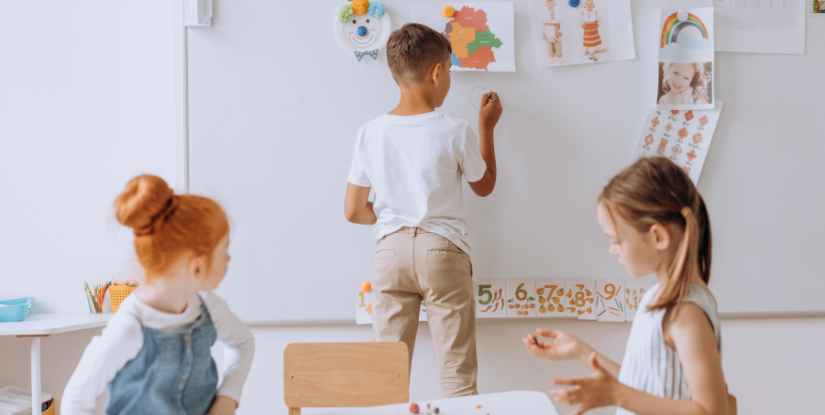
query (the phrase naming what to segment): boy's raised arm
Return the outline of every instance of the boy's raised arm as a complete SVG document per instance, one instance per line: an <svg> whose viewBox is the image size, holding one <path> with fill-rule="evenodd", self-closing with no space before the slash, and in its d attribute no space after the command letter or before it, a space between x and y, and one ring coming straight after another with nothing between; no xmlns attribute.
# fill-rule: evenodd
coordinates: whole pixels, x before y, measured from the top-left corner
<svg viewBox="0 0 825 415"><path fill-rule="evenodd" d="M494 189L496 181L496 164L494 144L494 128L500 118L502 111L502 107L500 99L495 92L489 92L483 96L479 113L479 148L481 155L487 166L487 170L482 178L475 182L469 184L474 193L480 196L484 197L492 193Z"/></svg>
<svg viewBox="0 0 825 415"><path fill-rule="evenodd" d="M345 199L344 213L347 220L352 223L370 225L377 223L377 218L373 210L373 203L369 201L370 188L358 186L351 183L347 183L347 189Z"/></svg>

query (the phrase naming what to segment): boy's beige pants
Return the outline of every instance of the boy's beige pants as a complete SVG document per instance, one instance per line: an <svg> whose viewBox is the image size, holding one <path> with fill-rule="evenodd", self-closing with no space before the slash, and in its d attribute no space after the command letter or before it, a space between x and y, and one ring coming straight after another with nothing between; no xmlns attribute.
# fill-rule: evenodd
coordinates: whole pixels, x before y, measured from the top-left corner
<svg viewBox="0 0 825 415"><path fill-rule="evenodd" d="M418 324L418 318L421 300L425 301L428 322L433 340L441 387L445 397L452 397L477 394L477 367L475 311L470 257L443 236L417 228L405 227L379 240L377 249L372 284L374 293L373 316L373 340L383 342L402 341L408 345L411 364Z"/></svg>

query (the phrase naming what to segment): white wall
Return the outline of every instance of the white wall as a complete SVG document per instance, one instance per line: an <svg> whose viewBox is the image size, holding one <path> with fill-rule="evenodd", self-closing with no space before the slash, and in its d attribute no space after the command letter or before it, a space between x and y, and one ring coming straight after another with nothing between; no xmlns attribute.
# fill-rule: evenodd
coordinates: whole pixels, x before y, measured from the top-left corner
<svg viewBox="0 0 825 415"><path fill-rule="evenodd" d="M82 2L5 0L0 15L0 50L4 59L0 69L0 199L0 242L0 298L27 295L36 289L37 311L59 310L59 297L78 290L80 280L103 275L121 276L128 271L129 232L115 231L109 206L125 178L148 170L175 181L174 2L163 0L123 3L100 0ZM741 414L812 413L825 406L822 345L825 341L825 318L723 320L725 373L732 392L739 397ZM541 323L479 324L480 392L520 389L546 390L551 377L584 375L588 371L575 363L538 362L527 355L518 339ZM287 413L282 400L282 350L288 342L370 341L370 327L336 326L285 327L254 327L258 350L239 414ZM87 344L100 328L50 337L42 340L43 389L61 400L62 391ZM577 334L614 359L621 359L630 325L587 322L561 322L554 326ZM427 324L422 324L412 373L411 398L417 400L441 397ZM0 337L0 385L29 386L29 339ZM86 304L80 299L65 311L85 311ZM81 238L105 245L85 246ZM42 287L45 277L52 278L47 290ZM102 413L105 397L100 397L98 413ZM612 410L599 410L592 414L608 414Z"/></svg>
<svg viewBox="0 0 825 415"><path fill-rule="evenodd" d="M821 412L825 404L822 388L825 383L825 354L821 353L825 340L825 318L796 318L792 319L737 319L723 320L723 366L730 391L739 399L739 414L805 414ZM548 390L550 378L588 374L587 369L575 362L557 363L537 360L526 353L519 338L536 327L534 323L484 323L478 325L478 341L480 365L479 386L481 393L511 390ZM282 326L278 327L252 327L258 345L253 367L245 387L239 414L286 414L282 391L283 377L282 352L287 343L318 342L371 341L371 334L369 326ZM42 341L43 390L51 393L60 401L63 388L68 380L86 345L101 330L93 329L80 332L53 336ZM437 378L432 343L426 322L421 324L413 365L410 395L412 400L434 399L442 397ZM575 333L610 357L618 360L622 357L630 326L626 323L562 322L553 326ZM28 339L0 337L0 387L10 384L25 386L30 383ZM592 415L605 415L615 413L611 408L591 411ZM570 408L556 405L560 414L565 414ZM103 398L99 399L98 415L102 413Z"/></svg>

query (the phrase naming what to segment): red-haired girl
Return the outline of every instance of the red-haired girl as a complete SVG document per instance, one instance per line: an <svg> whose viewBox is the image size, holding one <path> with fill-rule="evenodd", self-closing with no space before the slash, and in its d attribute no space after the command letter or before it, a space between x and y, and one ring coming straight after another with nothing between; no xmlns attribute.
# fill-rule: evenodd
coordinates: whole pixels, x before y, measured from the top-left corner
<svg viewBox="0 0 825 415"><path fill-rule="evenodd" d="M86 349L64 392L61 410L62 415L93 414L96 398L108 387L109 399L105 414L158 414L221 415L234 414L250 367L254 351L254 339L250 331L229 309L226 302L212 292L226 275L228 262L229 226L225 212L216 202L200 196L175 194L160 177L145 175L132 179L114 203L118 222L134 229L136 254L145 272L145 283L124 300L100 336L96 336ZM217 339L227 347L224 376L219 389L217 370L209 350Z"/></svg>

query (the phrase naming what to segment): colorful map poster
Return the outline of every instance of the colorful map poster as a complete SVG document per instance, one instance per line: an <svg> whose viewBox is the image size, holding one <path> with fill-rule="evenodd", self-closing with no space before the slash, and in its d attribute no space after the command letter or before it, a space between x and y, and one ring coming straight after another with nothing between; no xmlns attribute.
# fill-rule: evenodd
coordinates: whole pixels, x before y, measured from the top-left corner
<svg viewBox="0 0 825 415"><path fill-rule="evenodd" d="M453 71L485 71L514 72L515 70L513 4L509 2L497 2L493 3L452 3L418 4L412 5L412 21L423 24L441 33L450 41L452 48L451 62ZM444 13L447 6L451 7L452 13Z"/></svg>

